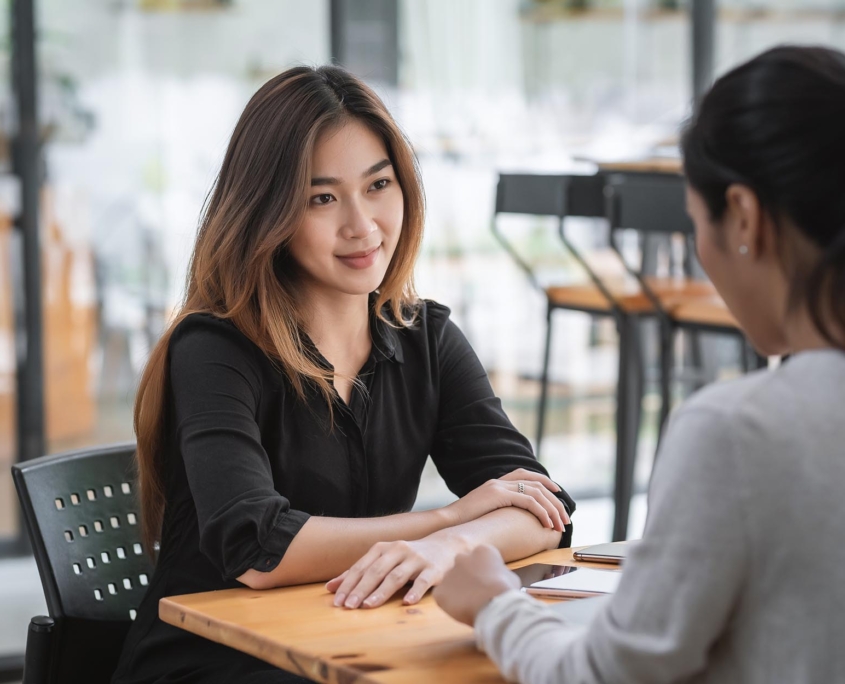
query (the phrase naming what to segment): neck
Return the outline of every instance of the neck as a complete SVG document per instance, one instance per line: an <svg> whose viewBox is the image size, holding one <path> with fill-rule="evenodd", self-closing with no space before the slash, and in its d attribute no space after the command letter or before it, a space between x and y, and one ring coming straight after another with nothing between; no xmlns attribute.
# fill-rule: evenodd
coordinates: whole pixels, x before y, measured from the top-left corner
<svg viewBox="0 0 845 684"><path fill-rule="evenodd" d="M786 316L785 333L788 348L792 354L816 349L837 348L831 341L824 336L814 323L807 307L803 306ZM835 339L843 339L841 331L830 318L826 317L827 328L833 335Z"/></svg>
<svg viewBox="0 0 845 684"><path fill-rule="evenodd" d="M370 343L369 320L369 299L367 294L351 295L340 293L336 291L328 292L315 288L310 288L304 293L306 302L305 317L306 332L324 356L333 361L332 357L345 356L349 351L366 347L368 352Z"/></svg>

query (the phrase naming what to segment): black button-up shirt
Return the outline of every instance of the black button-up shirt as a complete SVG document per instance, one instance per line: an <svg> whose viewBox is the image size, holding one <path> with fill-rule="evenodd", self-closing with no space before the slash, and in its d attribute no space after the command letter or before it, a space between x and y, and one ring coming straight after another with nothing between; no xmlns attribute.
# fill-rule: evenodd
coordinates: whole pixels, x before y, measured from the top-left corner
<svg viewBox="0 0 845 684"><path fill-rule="evenodd" d="M306 402L298 398L281 370L230 322L207 315L192 315L180 324L171 339L165 454L167 499L160 554L155 574L128 641L139 658L155 658L157 646L173 653L173 634L155 619L158 597L239 586L234 580L250 568L268 572L278 565L292 540L311 515L338 517L378 517L412 510L423 469L429 454L450 490L458 496L520 467L546 474L527 441L508 420L474 351L442 305L425 301L414 329L393 328L371 315L372 351L353 388L349 406L336 397L333 428L324 396L311 386ZM570 513L575 505L564 491L558 494ZM569 544L572 527L567 525L560 545Z"/></svg>

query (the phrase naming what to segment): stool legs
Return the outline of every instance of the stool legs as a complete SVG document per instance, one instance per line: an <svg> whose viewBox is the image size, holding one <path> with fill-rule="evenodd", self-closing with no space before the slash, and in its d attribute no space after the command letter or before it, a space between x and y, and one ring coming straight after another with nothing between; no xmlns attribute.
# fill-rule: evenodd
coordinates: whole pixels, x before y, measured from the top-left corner
<svg viewBox="0 0 845 684"><path fill-rule="evenodd" d="M553 308L550 302L547 308L546 325L546 333L541 380L540 396L539 401L537 421L537 431L535 452L535 456L540 460L540 455L541 445L544 429L548 388L548 382L550 355L552 332L552 314Z"/></svg>
<svg viewBox="0 0 845 684"><path fill-rule="evenodd" d="M635 464L641 414L641 402L643 390L643 371L641 359L638 323L635 316L624 315L617 319L617 326L619 333L619 372L617 390L616 426L617 432L616 465L614 492L614 503L615 507L612 540L617 541L626 540L628 524L630 503L633 491L634 468Z"/></svg>
<svg viewBox="0 0 845 684"><path fill-rule="evenodd" d="M674 362L673 345L674 331L671 324L664 321L659 321L660 347L660 380L661 406L658 429L658 444L663 432L665 424L671 410Z"/></svg>

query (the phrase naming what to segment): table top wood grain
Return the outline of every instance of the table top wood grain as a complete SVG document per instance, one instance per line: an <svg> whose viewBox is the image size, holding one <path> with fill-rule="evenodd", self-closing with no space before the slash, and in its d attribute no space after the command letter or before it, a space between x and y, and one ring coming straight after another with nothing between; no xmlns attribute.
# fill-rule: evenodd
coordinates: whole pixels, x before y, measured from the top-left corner
<svg viewBox="0 0 845 684"><path fill-rule="evenodd" d="M165 598L159 602L159 615L164 622L250 654L284 669L326 684L402 684L414 682L436 682L440 684L498 684L505 681L488 658L475 648L472 629L453 620L437 607L430 593L416 606L403 606L400 594L382 607L371 610L346 610L332 606L333 595L326 591L322 583L262 591L243 588ZM537 562L609 568L613 566L573 561L572 549L560 549L542 553L511 565L515 567Z"/></svg>
<svg viewBox="0 0 845 684"><path fill-rule="evenodd" d="M672 157L656 157L647 159L607 162L598 162L599 169L605 172L624 172L639 173L683 175L683 163L680 158Z"/></svg>

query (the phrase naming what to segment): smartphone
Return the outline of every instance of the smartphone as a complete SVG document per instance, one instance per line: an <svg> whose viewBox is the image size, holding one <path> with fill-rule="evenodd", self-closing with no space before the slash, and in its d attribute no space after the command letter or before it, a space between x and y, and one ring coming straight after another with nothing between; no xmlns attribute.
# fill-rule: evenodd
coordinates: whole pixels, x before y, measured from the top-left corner
<svg viewBox="0 0 845 684"><path fill-rule="evenodd" d="M544 564L537 563L521 567L513 571L519 576L522 589L526 588L537 582L566 574L576 569L575 566Z"/></svg>
<svg viewBox="0 0 845 684"><path fill-rule="evenodd" d="M617 589L622 573L617 570L603 570L573 566L540 564L532 564L514 571L520 578L522 590L531 595L549 598L579 598L612 594Z"/></svg>
<svg viewBox="0 0 845 684"><path fill-rule="evenodd" d="M623 563L631 549L632 549L637 542L629 542L625 543L607 543L587 547L573 552L573 557L579 561L587 561L619 565Z"/></svg>

